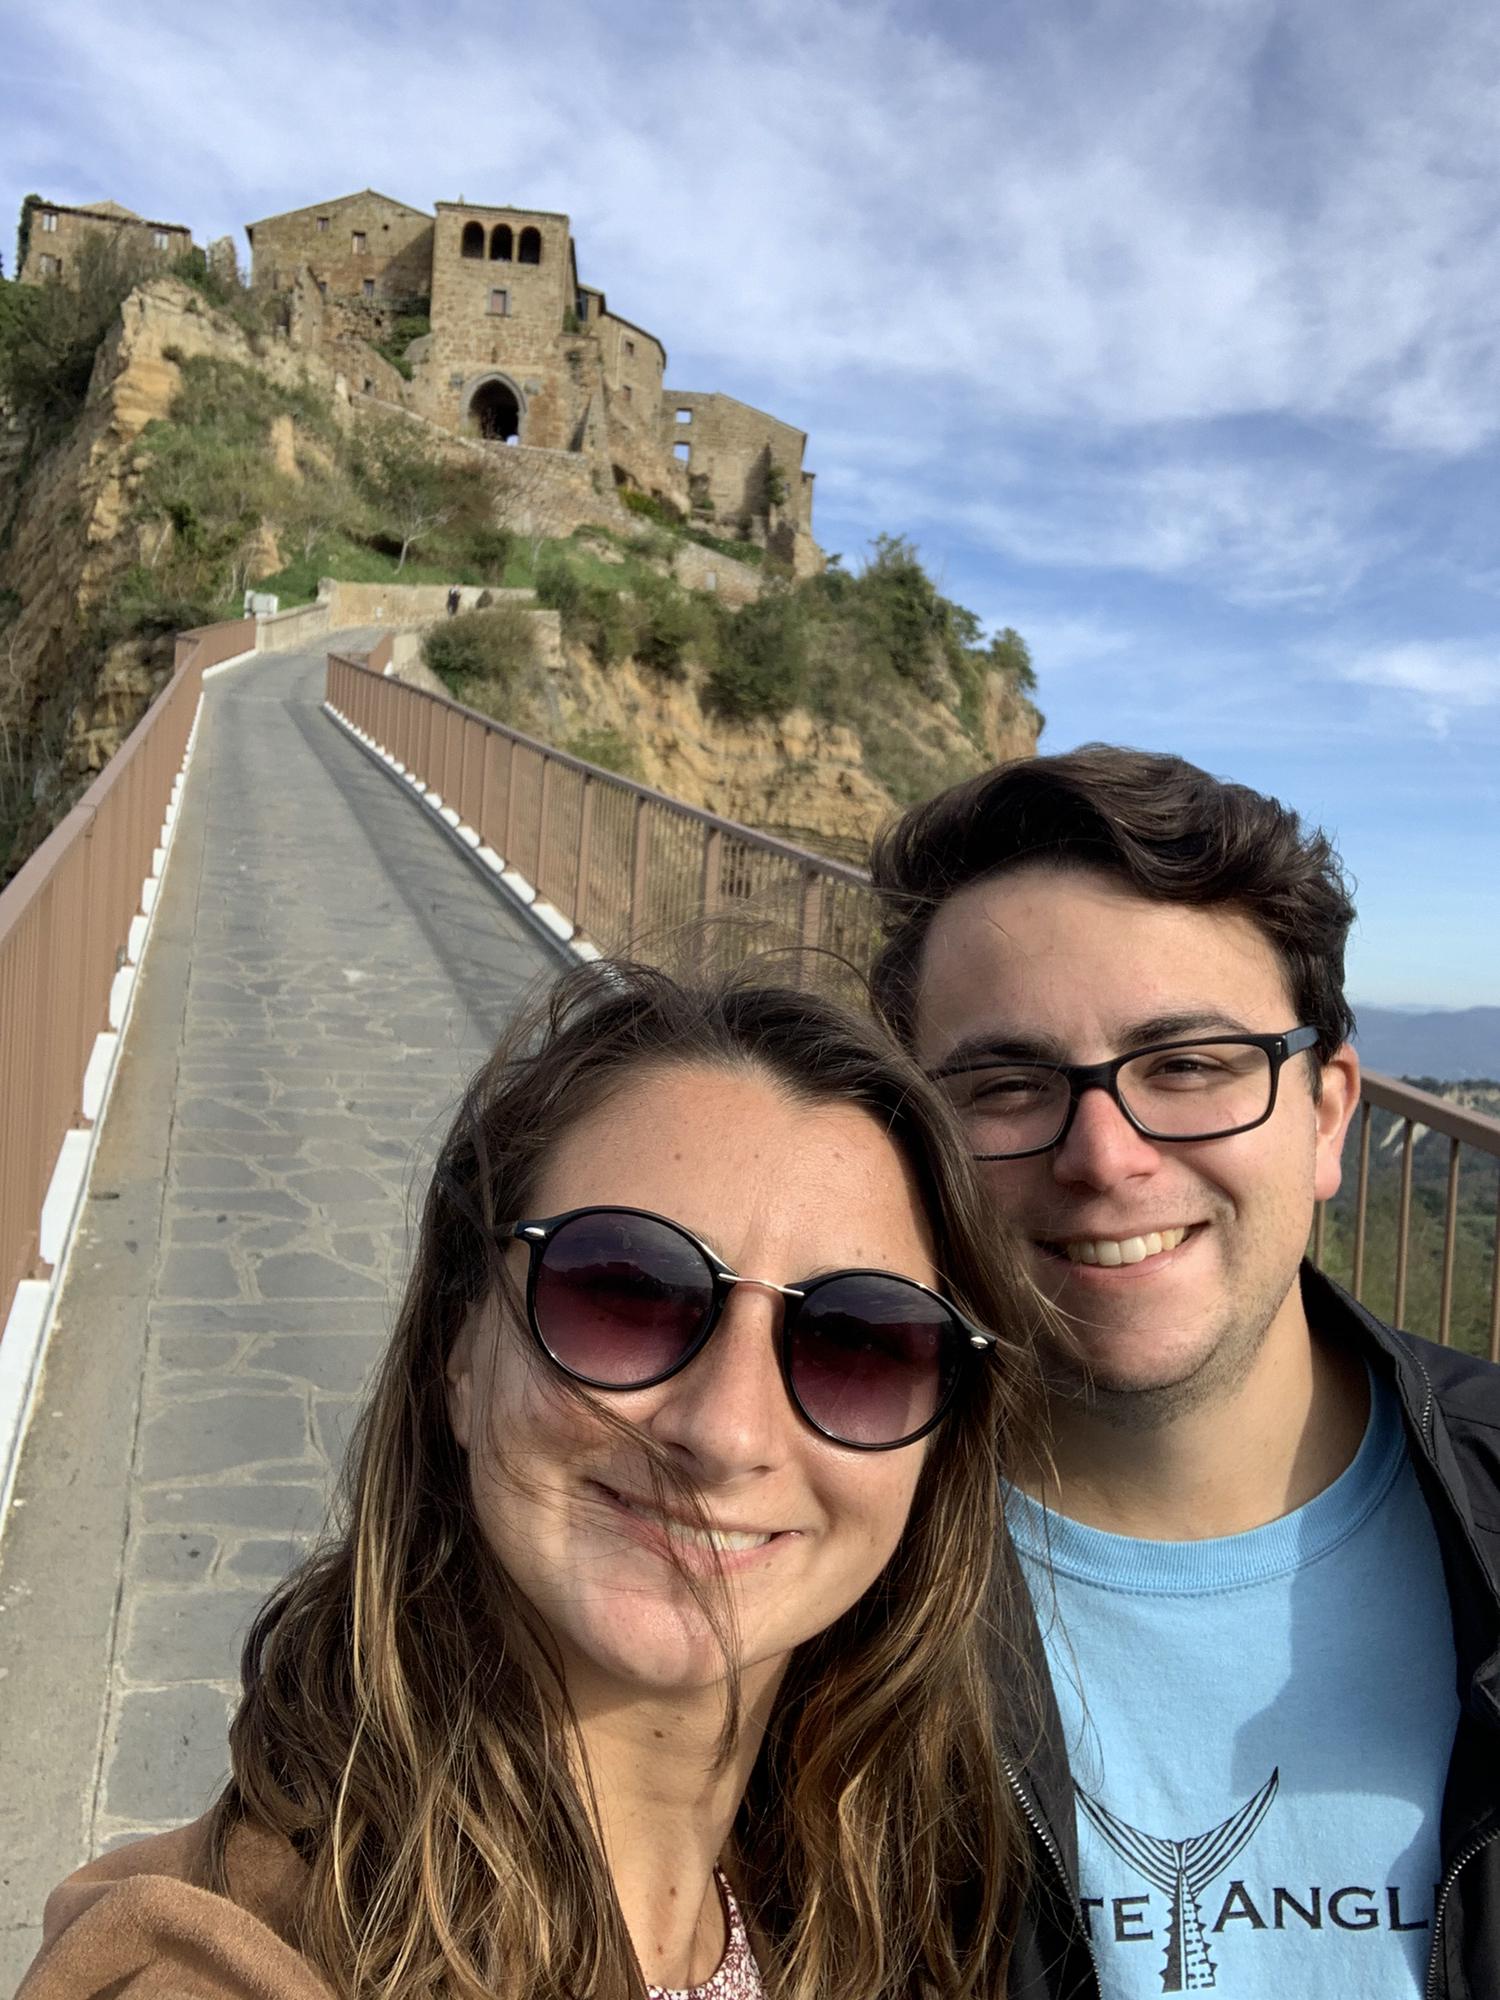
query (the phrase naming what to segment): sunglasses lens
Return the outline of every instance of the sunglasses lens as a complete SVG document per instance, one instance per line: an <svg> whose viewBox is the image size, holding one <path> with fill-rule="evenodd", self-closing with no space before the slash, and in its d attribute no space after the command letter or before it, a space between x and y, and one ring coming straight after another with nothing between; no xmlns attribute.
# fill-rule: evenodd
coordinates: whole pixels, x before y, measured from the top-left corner
<svg viewBox="0 0 1500 2000"><path fill-rule="evenodd" d="M714 1304L712 1275L694 1244L651 1217L596 1211L564 1223L546 1244L536 1273L533 1304L536 1325L549 1352L570 1373L602 1387L624 1388L655 1381L678 1363L702 1331Z"/></svg>
<svg viewBox="0 0 1500 2000"><path fill-rule="evenodd" d="M812 1291L796 1313L789 1350L789 1372L795 1396L809 1421L831 1438L855 1446L894 1445L916 1436L941 1412L952 1386L962 1350L958 1323L941 1301L898 1279L871 1273L836 1278Z"/></svg>

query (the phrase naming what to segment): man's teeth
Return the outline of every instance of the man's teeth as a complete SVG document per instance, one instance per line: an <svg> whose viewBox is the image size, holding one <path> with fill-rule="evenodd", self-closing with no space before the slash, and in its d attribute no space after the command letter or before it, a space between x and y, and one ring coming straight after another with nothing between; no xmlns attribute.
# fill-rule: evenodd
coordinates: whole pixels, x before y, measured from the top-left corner
<svg viewBox="0 0 1500 2000"><path fill-rule="evenodd" d="M693 1547L707 1548L721 1554L740 1552L766 1545L773 1538L770 1533L741 1532L716 1529L701 1530L682 1521L662 1514L659 1510L630 1501L616 1493L615 1498L621 1506L665 1531L669 1539Z"/></svg>
<svg viewBox="0 0 1500 2000"><path fill-rule="evenodd" d="M1134 1264L1178 1246L1188 1233L1184 1226L1158 1232L1122 1239L1093 1239L1068 1242L1060 1247L1070 1262L1111 1267Z"/></svg>

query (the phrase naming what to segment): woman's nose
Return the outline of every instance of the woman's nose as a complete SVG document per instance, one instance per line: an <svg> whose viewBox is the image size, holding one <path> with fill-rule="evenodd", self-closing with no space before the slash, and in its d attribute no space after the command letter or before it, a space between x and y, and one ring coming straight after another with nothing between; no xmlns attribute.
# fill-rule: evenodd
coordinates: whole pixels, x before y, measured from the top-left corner
<svg viewBox="0 0 1500 2000"><path fill-rule="evenodd" d="M787 1449L787 1432L796 1422L781 1379L778 1346L783 1304L776 1292L744 1281L736 1285L707 1343L689 1365L657 1390L659 1400L645 1425L658 1441L676 1449L692 1462L691 1469L704 1481L721 1483L778 1463Z"/></svg>

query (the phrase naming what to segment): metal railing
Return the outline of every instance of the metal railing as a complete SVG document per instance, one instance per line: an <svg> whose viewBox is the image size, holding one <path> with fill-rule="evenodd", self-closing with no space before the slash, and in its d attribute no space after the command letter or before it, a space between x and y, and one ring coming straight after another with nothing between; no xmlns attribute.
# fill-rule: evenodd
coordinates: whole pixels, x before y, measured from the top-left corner
<svg viewBox="0 0 1500 2000"><path fill-rule="evenodd" d="M878 932L878 906L863 873L745 828L580 760L440 696L380 674L342 656L329 655L327 694L330 705L412 771L492 850L601 949L612 953L641 938L667 938L703 916L743 914L800 947L830 951L861 966L869 960Z"/></svg>
<svg viewBox="0 0 1500 2000"><path fill-rule="evenodd" d="M388 677L389 640L365 664L330 654L327 693L329 704L423 781L483 843L533 885L592 942L611 952L705 917L740 909L804 946L826 948L862 967L869 962L881 931L877 899L864 872L772 839L600 769L434 694ZM1390 1321L1500 1359L1500 1121L1390 1078L1367 1074L1352 1142L1356 1164L1336 1202L1318 1205L1311 1246L1313 1259ZM1441 1204L1428 1167L1433 1146L1448 1140ZM1479 1231L1459 1195L1478 1186Z"/></svg>
<svg viewBox="0 0 1500 2000"><path fill-rule="evenodd" d="M1315 1261L1391 1322L1500 1361L1500 1120L1404 1082L1365 1072L1361 1102L1346 1150L1344 1185L1335 1201L1318 1207L1310 1249Z"/></svg>
<svg viewBox="0 0 1500 2000"><path fill-rule="evenodd" d="M182 634L177 638L173 674L114 757L0 894L0 1328L18 1284L41 1272L39 1228L43 1205L64 1137L83 1123L82 1086L96 1037L107 1025L110 992L161 834L166 809L197 712L205 669L255 646L255 620L245 619Z"/></svg>

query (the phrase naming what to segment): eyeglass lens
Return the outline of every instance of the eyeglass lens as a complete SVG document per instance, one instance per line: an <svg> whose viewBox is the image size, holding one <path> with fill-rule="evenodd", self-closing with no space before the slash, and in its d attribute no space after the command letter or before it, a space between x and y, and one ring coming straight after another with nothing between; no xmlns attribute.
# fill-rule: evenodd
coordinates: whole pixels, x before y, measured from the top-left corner
<svg viewBox="0 0 1500 2000"><path fill-rule="evenodd" d="M533 1316L544 1346L563 1369L598 1388L626 1389L657 1381L677 1366L702 1335L714 1312L714 1275L695 1245L660 1219L612 1211L574 1217L558 1226L539 1254L534 1280ZM805 1299L785 1301L791 1321L786 1367L795 1400L810 1423L830 1437L852 1445L883 1446L899 1443L925 1429L938 1414L952 1385L962 1350L961 1330L944 1302L895 1276L854 1272L808 1286Z"/></svg>
<svg viewBox="0 0 1500 2000"><path fill-rule="evenodd" d="M1259 1122L1269 1108L1273 1083L1272 1062L1266 1050L1254 1044L1225 1041L1144 1053L1120 1066L1117 1077L1118 1094L1135 1122L1149 1134L1171 1139L1210 1138ZM942 1080L966 1124L975 1153L1001 1155L1043 1148L1055 1141L1067 1120L1070 1096L1067 1075L1048 1066L1018 1063L989 1065Z"/></svg>

